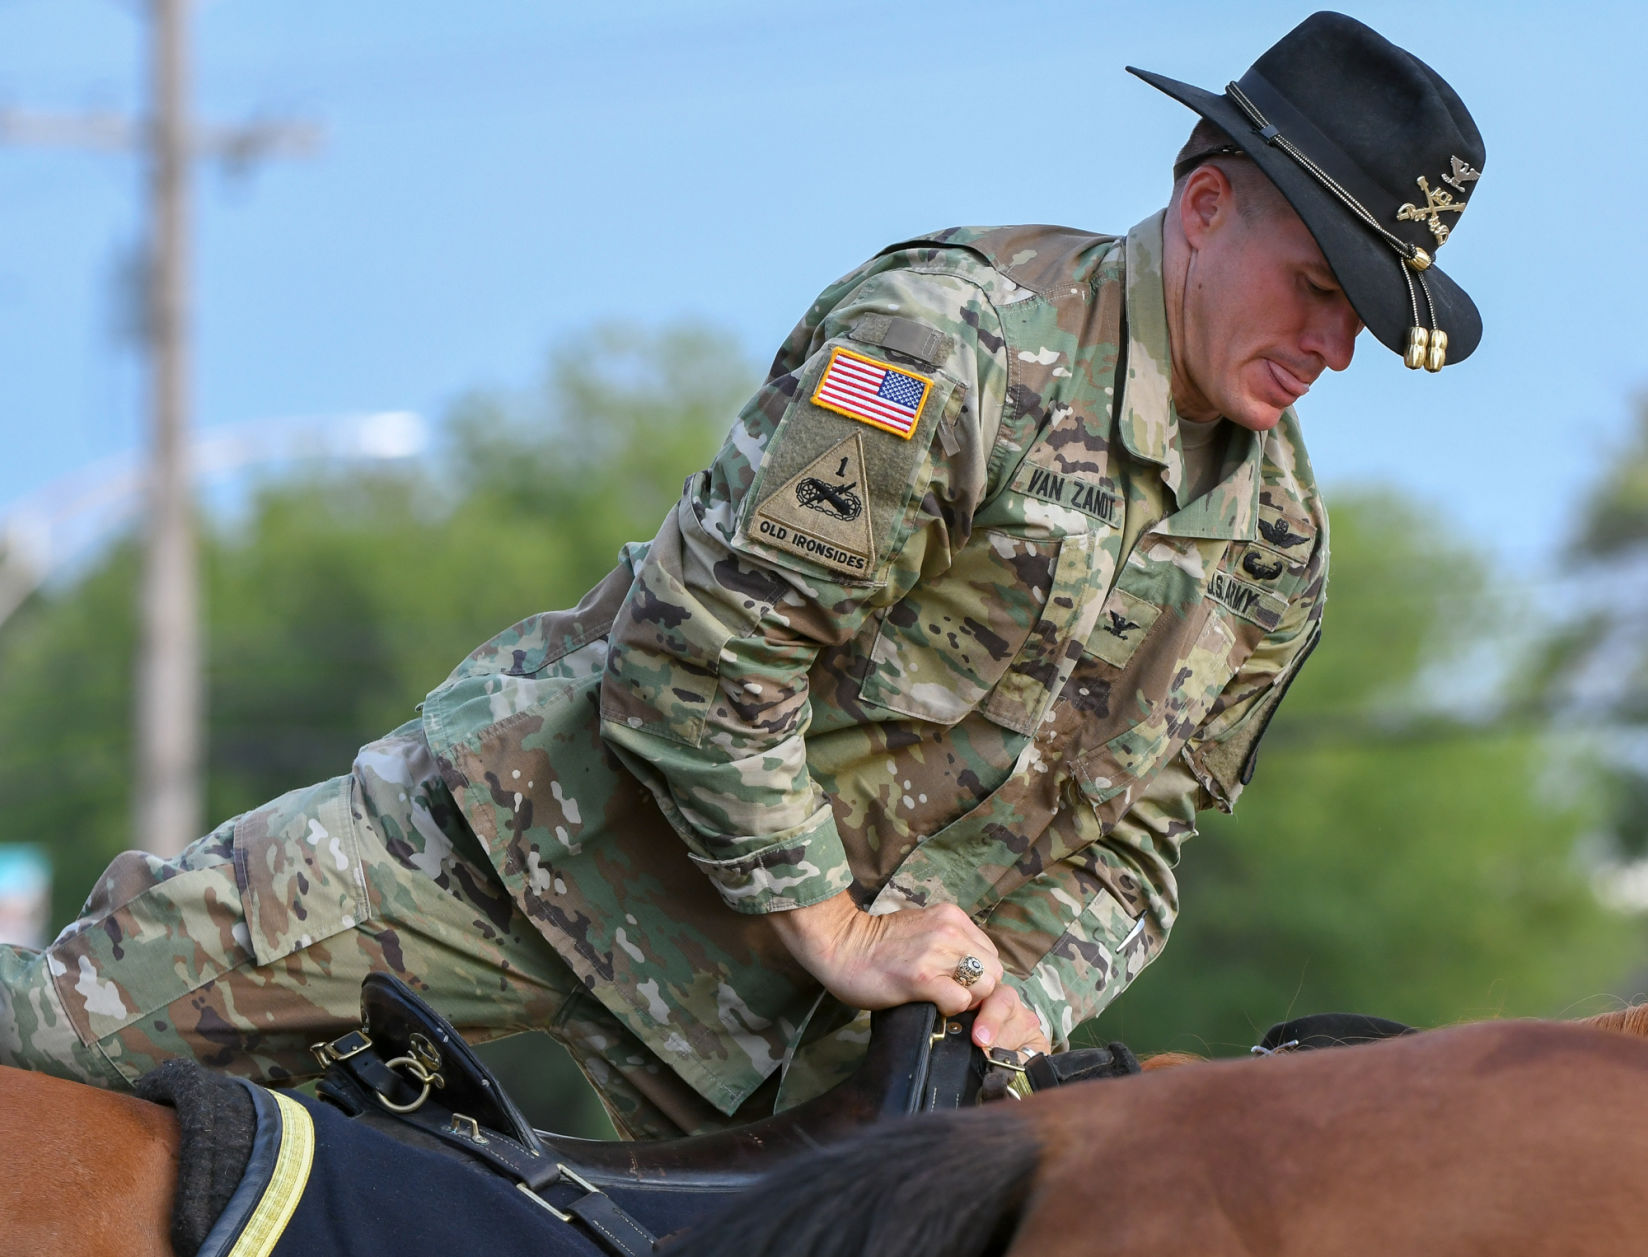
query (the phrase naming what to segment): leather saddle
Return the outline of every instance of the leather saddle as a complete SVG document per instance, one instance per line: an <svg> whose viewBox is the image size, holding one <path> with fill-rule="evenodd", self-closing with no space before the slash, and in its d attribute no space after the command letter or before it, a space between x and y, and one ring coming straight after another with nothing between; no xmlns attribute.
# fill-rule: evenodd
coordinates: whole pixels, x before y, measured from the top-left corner
<svg viewBox="0 0 1648 1257"><path fill-rule="evenodd" d="M462 1037L409 987L392 975L376 973L366 978L362 991L363 1027L315 1049L327 1069L318 1093L345 1111L389 1128L409 1126L512 1171L533 1169L540 1158L559 1158L602 1185L650 1185L673 1190L742 1191L786 1157L827 1144L876 1121L974 1104L991 1065L970 1041L971 1014L945 1019L932 1004L913 1004L873 1013L870 1047L857 1072L834 1089L788 1111L740 1127L708 1134L653 1141L607 1141L582 1139L534 1129ZM475 1139L475 1134L504 1136L503 1150Z"/></svg>
<svg viewBox="0 0 1648 1257"><path fill-rule="evenodd" d="M462 1153L513 1179L519 1189L572 1228L562 1238L579 1251L631 1257L654 1253L658 1237L693 1225L793 1155L834 1143L879 1121L962 1107L1005 1094L1004 1078L1017 1073L1010 1088L1015 1096L1073 1082L1139 1073L1140 1066L1123 1043L1036 1057L1025 1064L980 1052L971 1042L969 1015L947 1019L932 1004L914 1004L873 1013L870 1046L858 1070L837 1088L783 1113L717 1133L657 1141L592 1141L536 1130L454 1028L398 978L374 973L362 984L362 1027L314 1049L326 1069L318 1093L350 1115L408 1143ZM1399 1023L1349 1014L1325 1014L1275 1025L1255 1051L1264 1054L1367 1041L1412 1031ZM544 1251L572 1252L563 1242Z"/></svg>
<svg viewBox="0 0 1648 1257"><path fill-rule="evenodd" d="M318 1093L345 1112L403 1141L461 1152L508 1176L563 1221L576 1222L606 1251L626 1257L652 1252L655 1236L679 1229L723 1205L729 1194L746 1191L779 1163L799 1153L833 1143L878 1121L970 1105L1005 1071L1026 1072L1016 1064L986 1058L970 1041L970 1015L946 1019L932 1004L916 1004L875 1012L867 1055L856 1072L837 1088L783 1113L726 1131L667 1140L630 1142L586 1140L535 1130L461 1036L411 989L390 974L372 974L362 986L362 1027L314 1049L326 1068ZM1037 1070L1045 1084L1138 1071L1124 1047L1062 1053L1058 1071Z"/></svg>

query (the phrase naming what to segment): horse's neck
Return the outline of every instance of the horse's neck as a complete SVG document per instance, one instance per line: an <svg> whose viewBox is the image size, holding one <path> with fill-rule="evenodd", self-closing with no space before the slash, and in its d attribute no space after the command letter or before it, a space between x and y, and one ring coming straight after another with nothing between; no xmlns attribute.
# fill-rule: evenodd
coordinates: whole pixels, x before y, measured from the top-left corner
<svg viewBox="0 0 1648 1257"><path fill-rule="evenodd" d="M176 1170L177 1132L171 1111L132 1097L0 1066L0 1220L0 1248L7 1252L52 1253L59 1257L169 1257L172 1251L168 1235Z"/></svg>

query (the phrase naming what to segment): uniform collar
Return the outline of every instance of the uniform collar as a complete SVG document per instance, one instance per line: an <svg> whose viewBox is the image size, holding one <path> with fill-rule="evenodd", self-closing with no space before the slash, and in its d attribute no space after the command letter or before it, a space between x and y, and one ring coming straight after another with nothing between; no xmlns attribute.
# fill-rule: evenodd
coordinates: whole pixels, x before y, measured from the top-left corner
<svg viewBox="0 0 1648 1257"><path fill-rule="evenodd" d="M1126 281L1127 375L1117 429L1124 447L1138 459L1159 465L1164 484L1177 496L1185 475L1178 416L1171 397L1171 355L1165 304L1163 269L1163 210L1148 217L1130 230L1126 238ZM1264 436L1239 429L1232 441L1231 456L1240 459L1215 489L1162 522L1159 531L1178 536L1249 539L1255 536Z"/></svg>

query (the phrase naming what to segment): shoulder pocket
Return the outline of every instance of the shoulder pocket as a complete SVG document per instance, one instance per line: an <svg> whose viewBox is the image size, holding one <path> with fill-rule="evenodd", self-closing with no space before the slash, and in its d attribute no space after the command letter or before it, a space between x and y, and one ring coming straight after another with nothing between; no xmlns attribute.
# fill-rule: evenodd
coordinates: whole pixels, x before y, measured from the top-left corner
<svg viewBox="0 0 1648 1257"><path fill-rule="evenodd" d="M955 381L941 372L897 362L882 349L835 340L814 357L796 374L793 396L766 447L737 521L735 546L783 566L817 573L844 585L880 584L888 561L903 540L930 473L929 446L959 389Z"/></svg>
<svg viewBox="0 0 1648 1257"><path fill-rule="evenodd" d="M344 776L291 792L240 817L234 824L233 850L236 876L241 886L250 946L259 964L266 965L362 922L371 914L372 904L360 848L354 776Z"/></svg>

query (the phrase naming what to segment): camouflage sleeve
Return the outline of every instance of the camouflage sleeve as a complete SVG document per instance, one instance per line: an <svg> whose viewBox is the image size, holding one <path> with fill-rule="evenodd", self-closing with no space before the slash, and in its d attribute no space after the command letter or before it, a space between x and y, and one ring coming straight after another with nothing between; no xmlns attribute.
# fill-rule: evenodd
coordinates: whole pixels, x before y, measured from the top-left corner
<svg viewBox="0 0 1648 1257"><path fill-rule="evenodd" d="M731 907L752 914L806 906L846 888L851 876L830 805L808 773L805 741L812 717L808 675L822 649L849 640L868 615L899 600L922 574L943 569L985 489L988 456L1000 423L1007 371L996 312L980 288L962 277L897 269L883 271L846 288L815 321L799 328L707 471L690 478L682 500L637 563L633 588L615 623L602 688L602 737L653 793L695 860ZM862 370L890 372L880 392L898 405L880 410L849 389Z"/></svg>
<svg viewBox="0 0 1648 1257"><path fill-rule="evenodd" d="M1160 770L1108 835L1100 836L1100 821L1089 808L1075 809L1076 824L1093 830L1094 841L1054 864L1002 901L984 925L1002 955L1008 980L1038 1017L1055 1051L1064 1049L1076 1025L1098 1015L1162 951L1179 908L1174 869L1183 843L1193 836L1197 782L1181 759Z"/></svg>

